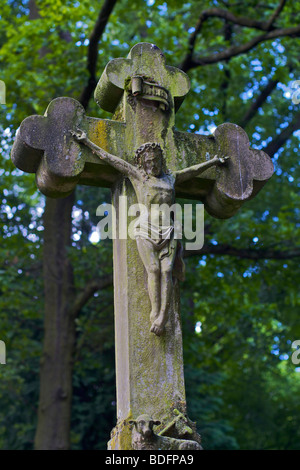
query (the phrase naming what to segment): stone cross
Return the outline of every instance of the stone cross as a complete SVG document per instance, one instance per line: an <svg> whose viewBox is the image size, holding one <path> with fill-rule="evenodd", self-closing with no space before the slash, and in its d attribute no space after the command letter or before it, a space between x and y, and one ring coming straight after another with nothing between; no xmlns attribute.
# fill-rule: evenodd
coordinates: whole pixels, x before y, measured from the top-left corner
<svg viewBox="0 0 300 470"><path fill-rule="evenodd" d="M200 200L211 215L218 218L232 217L244 202L254 197L272 175L273 167L271 160L264 152L250 148L249 140L244 130L237 125L228 123L219 125L211 137L174 130L175 115L190 88L188 76L178 69L166 65L164 55L154 44L141 43L134 46L126 59L113 59L107 65L95 90L95 99L101 108L114 114L112 120L87 117L80 103L70 98L57 98L50 103L44 116L30 116L21 123L12 151L12 161L22 171L36 173L36 185L48 197L64 197L71 193L77 184L110 187L117 216L117 234L119 219L119 195L127 196L128 205L135 203L143 181L138 173L136 155L147 147L159 148L166 166L172 175L182 175L189 171L189 178L173 177L176 196ZM116 238L113 243L114 250L115 345L116 349L117 422L108 445L110 449L127 450L145 445L142 429L146 429L145 416L155 442L160 442L159 436L164 436L164 446L174 445L174 439L187 441L177 445L182 448L199 448L200 437L187 415L183 374L182 338L179 306L180 302L178 278L174 276L171 296L168 302L166 320L159 332L154 328L150 334L151 324L149 314L153 306L150 297L147 263L141 260L143 253L137 249L138 240ZM157 194L164 190L158 185ZM148 184L145 177L145 193ZM164 179L158 175L157 182Z"/></svg>

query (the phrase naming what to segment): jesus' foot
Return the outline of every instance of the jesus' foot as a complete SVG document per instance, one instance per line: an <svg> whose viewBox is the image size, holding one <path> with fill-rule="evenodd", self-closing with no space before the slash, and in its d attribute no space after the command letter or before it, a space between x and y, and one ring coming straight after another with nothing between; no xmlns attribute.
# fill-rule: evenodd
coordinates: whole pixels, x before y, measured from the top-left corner
<svg viewBox="0 0 300 470"><path fill-rule="evenodd" d="M157 318L152 324L150 331L158 336L161 336L163 334L164 330L164 324L162 324Z"/></svg>

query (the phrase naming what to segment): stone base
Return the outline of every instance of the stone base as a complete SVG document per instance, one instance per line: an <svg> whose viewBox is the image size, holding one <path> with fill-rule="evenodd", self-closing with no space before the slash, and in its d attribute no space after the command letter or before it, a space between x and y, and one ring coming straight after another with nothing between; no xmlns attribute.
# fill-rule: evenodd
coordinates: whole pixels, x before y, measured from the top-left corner
<svg viewBox="0 0 300 470"><path fill-rule="evenodd" d="M108 444L108 450L198 450L202 450L201 443L201 436L197 433L196 426L186 415L177 409L170 410L169 418L160 423L154 422L155 429L153 431L151 425L151 435L145 438L141 430L137 424L138 419L133 421L129 416L127 420L119 421L111 433L111 438ZM149 415L142 415L141 418L145 419Z"/></svg>
<svg viewBox="0 0 300 470"><path fill-rule="evenodd" d="M132 443L132 433L131 428L126 420L124 420L116 425L111 432L111 438L107 446L108 450L133 450Z"/></svg>

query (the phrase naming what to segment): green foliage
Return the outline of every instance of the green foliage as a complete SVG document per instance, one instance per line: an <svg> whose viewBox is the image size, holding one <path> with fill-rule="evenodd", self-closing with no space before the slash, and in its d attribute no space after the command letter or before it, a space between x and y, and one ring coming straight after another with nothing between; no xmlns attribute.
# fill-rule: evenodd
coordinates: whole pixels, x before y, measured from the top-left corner
<svg viewBox="0 0 300 470"><path fill-rule="evenodd" d="M300 337L299 320L299 263L297 258L259 259L210 254L187 259L187 278L182 287L182 301L186 385L189 415L197 423L206 449L299 449L299 375L291 361L291 343ZM39 380L38 374L43 335L43 301L42 258L44 197L37 193L33 175L26 175L13 167L9 155L14 136L21 121L28 115L44 113L49 101L58 96L69 96L78 99L88 79L86 64L88 41L101 7L97 0L63 1L58 0L36 1L40 14L29 19L29 1L9 1L0 7L0 77L7 85L7 105L0 105L1 159L0 177L2 242L0 252L0 339L5 341L7 349L7 365L0 365L0 449L32 449L36 424ZM270 78L280 80L278 85L246 128L253 147L263 148L290 123L299 109L287 93L293 80L299 79L299 38L282 38L262 43L247 53L230 60L189 70L192 87L176 118L177 127L181 130L210 133L213 128L225 121L239 122ZM111 288L99 292L84 306L76 322L76 349L74 361L74 389L71 436L73 449L104 449L115 420L113 297ZM290 251L299 244L299 132L295 132L274 157L275 173L261 193L230 220L215 220L207 215L205 241L215 245L230 245L242 251L270 248L279 252ZM97 71L99 77L110 58L126 56L132 46L139 41L155 42L165 53L168 64L178 67L187 53L189 39L201 11L212 7L223 8L226 2L189 1L118 1L99 44ZM76 293L81 292L90 280L110 273L112 269L112 248L110 242L90 243L90 236L98 222L95 213L98 205L109 200L109 191L79 186L76 195L73 222L73 241L69 254L74 270ZM234 27L230 41L224 39L224 20L211 17L203 27L195 46L195 56L207 56L248 41L261 32L248 28ZM245 2L231 2L230 11L236 15L267 21L278 4L268 0L262 4L249 0ZM284 9L276 23L277 27L290 27L299 24L300 6L290 2ZM90 101L89 116L111 117Z"/></svg>

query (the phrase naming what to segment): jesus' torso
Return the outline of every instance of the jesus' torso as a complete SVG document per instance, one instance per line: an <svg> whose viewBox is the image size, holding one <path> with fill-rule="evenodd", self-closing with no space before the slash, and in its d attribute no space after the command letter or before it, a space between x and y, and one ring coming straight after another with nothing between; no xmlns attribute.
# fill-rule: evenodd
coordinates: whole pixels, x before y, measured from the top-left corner
<svg viewBox="0 0 300 470"><path fill-rule="evenodd" d="M151 209L151 205L156 204L160 205L165 204L172 205L175 201L175 177L171 174L163 174L159 177L150 176L145 180L133 178L130 178L136 193L139 204L144 204L147 208L149 212Z"/></svg>
<svg viewBox="0 0 300 470"><path fill-rule="evenodd" d="M172 215L168 210L164 212L163 203L168 209L175 203L175 177L171 174L163 174L159 177L149 176L146 180L134 178L130 179L136 192L138 203L143 205L147 210L146 212L142 212L140 215L138 227L140 228L139 235L140 237L158 241L165 238L170 239L173 232L173 227L174 223Z"/></svg>

